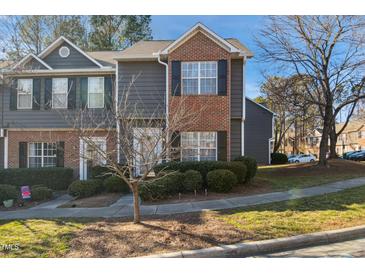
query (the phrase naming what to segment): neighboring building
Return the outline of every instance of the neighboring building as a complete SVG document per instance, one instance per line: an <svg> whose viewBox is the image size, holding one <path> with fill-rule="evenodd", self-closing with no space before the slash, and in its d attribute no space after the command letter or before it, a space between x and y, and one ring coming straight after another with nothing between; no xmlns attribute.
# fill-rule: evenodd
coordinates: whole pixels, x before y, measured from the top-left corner
<svg viewBox="0 0 365 274"><path fill-rule="evenodd" d="M245 69L247 60L254 55L237 39L223 39L203 25L199 23L176 40L154 41L141 41L123 51L84 52L63 36L58 39L37 56L32 54L24 58L5 74L11 83L11 87L3 89L0 103L1 109L0 166L7 168L57 166L72 167L82 180L87 177L87 163L83 156L87 153L94 154L79 138L74 128L65 117L71 116L81 109L86 107L93 117L100 117L107 114L116 100L125 100L124 92L134 78L128 99L128 103L140 108L142 116L157 115L156 119L162 119L174 111L171 98L179 99L183 97L193 104L200 103L206 106L205 111L189 132L180 132L180 143L192 139L196 145L187 151L182 150L181 159L191 159L230 160L241 155L248 155L257 159L259 163L266 164L270 162L270 141L273 129L273 112L245 97ZM116 126L116 136L107 135L104 129L91 129L101 148L108 150L115 150L118 131ZM206 148L195 142L196 138L205 140ZM115 155L122 163L123 154ZM102 164L96 158L94 164Z"/></svg>
<svg viewBox="0 0 365 274"><path fill-rule="evenodd" d="M354 151L358 150L365 149L365 121L358 120L349 122L343 132L339 135L336 146L336 151L338 155L341 155L345 153L350 151ZM336 125L336 129L337 133L343 126L343 123Z"/></svg>

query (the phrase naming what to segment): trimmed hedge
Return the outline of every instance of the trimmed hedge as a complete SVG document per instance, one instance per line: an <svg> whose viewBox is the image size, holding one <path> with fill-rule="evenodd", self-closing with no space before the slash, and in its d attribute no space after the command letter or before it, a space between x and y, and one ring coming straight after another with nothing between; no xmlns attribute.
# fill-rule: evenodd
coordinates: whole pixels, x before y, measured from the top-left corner
<svg viewBox="0 0 365 274"><path fill-rule="evenodd" d="M115 193L121 192L122 193L128 193L130 190L128 185L122 180L119 177L115 176L110 176L103 181L104 188L106 192Z"/></svg>
<svg viewBox="0 0 365 274"><path fill-rule="evenodd" d="M286 154L280 153L271 153L271 164L286 164L288 162L288 158Z"/></svg>
<svg viewBox="0 0 365 274"><path fill-rule="evenodd" d="M184 192L194 192L195 190L198 191L202 189L203 180L201 175L199 171L193 170L189 170L184 173L184 175L183 188Z"/></svg>
<svg viewBox="0 0 365 274"><path fill-rule="evenodd" d="M12 199L16 200L18 198L18 194L19 192L15 186L11 185L3 184L4 185L0 185L0 203L1 203L6 200Z"/></svg>
<svg viewBox="0 0 365 274"><path fill-rule="evenodd" d="M244 163L239 161L235 162L215 161L182 161L184 162L170 161L172 162L162 163L153 168L156 175L162 171L172 170L176 171L185 172L189 170L195 170L200 172L202 176L203 180L203 186L206 187L207 185L207 176L208 172L219 169L225 169L229 170L235 174L239 183L243 182L246 177L247 169Z"/></svg>
<svg viewBox="0 0 365 274"><path fill-rule="evenodd" d="M33 187L31 190L31 197L33 201L41 201L46 200L52 198L52 190L46 187L43 187L39 186L37 187Z"/></svg>
<svg viewBox="0 0 365 274"><path fill-rule="evenodd" d="M177 193L182 192L183 189L182 184L184 180L184 174L180 172L175 172L156 179L152 181L141 184L139 188L139 195L143 201L150 201L164 199Z"/></svg>
<svg viewBox="0 0 365 274"><path fill-rule="evenodd" d="M101 179L103 180L112 176L113 176L114 172L107 167L103 166L94 166L92 167L91 168L91 178L94 179ZM122 171L122 169L127 167L123 165L119 165ZM129 175L128 171L125 173L126 177L129 177Z"/></svg>
<svg viewBox="0 0 365 274"><path fill-rule="evenodd" d="M246 166L247 170L246 176L244 181L247 182L248 182L253 179L257 172L257 162L254 158L246 156L239 156L233 161L239 161L243 162Z"/></svg>
<svg viewBox="0 0 365 274"><path fill-rule="evenodd" d="M102 180L96 179L91 179L89 180L85 180L83 181L77 180L71 183L68 189L68 193L72 196L80 198L89 197L99 193L103 191L103 184Z"/></svg>
<svg viewBox="0 0 365 274"><path fill-rule="evenodd" d="M73 179L73 170L70 168L52 167L47 168L22 168L0 169L0 185L3 184L13 185L18 187L26 185L30 186L37 185L43 185L53 190L66 190L72 181Z"/></svg>
<svg viewBox="0 0 365 274"><path fill-rule="evenodd" d="M207 175L208 188L213 191L218 192L227 192L231 191L234 185L237 184L237 179L234 173L228 170L221 169L217 169L217 170L210 171Z"/></svg>

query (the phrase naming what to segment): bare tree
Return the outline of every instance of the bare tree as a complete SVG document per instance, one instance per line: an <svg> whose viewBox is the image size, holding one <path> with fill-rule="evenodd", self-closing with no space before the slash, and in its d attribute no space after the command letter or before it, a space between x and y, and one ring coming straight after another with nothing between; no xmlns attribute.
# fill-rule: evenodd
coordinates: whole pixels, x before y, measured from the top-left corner
<svg viewBox="0 0 365 274"><path fill-rule="evenodd" d="M181 145L177 144L178 138L177 132L189 130L198 120L205 106L197 106L187 102L184 96L178 96L170 98L170 102L174 107L166 118L162 106L157 106L153 112L147 115L142 101L131 103L129 97L133 83L137 78L135 77L119 102L113 102L118 106L111 109L95 110L85 108L67 116L63 113L66 120L70 122L80 138L92 153L82 155L86 160L97 159L114 175L118 177L129 186L134 198L134 222L139 223L141 219L139 201L139 186L152 176L154 167L163 161L174 160L180 156ZM108 142L106 148L94 137L103 136ZM121 158L118 162L119 154Z"/></svg>
<svg viewBox="0 0 365 274"><path fill-rule="evenodd" d="M266 80L261 88L262 99L268 107L276 113L276 116L274 128L274 143L273 152L277 152L287 140L289 128L290 129L294 127L295 137L294 135L293 153L298 153L300 141L307 130L312 130L316 125L317 118L318 114L315 108L310 104L306 98L306 93L302 91L305 88L304 79L295 75L285 78L287 77L266 77ZM301 135L296 133L301 132Z"/></svg>
<svg viewBox="0 0 365 274"><path fill-rule="evenodd" d="M364 82L365 50L365 22L363 16L280 16L278 17L270 17L269 22L263 27L257 40L258 45L262 51L262 60L277 64L283 74L296 74L310 80L305 90L311 103L316 105L323 120L323 131L320 146L319 165L326 165L326 156L329 138L331 134L331 152L335 152L335 148L337 139L334 127L337 116L342 109L353 105L365 96L363 86ZM352 114L350 110L348 120Z"/></svg>

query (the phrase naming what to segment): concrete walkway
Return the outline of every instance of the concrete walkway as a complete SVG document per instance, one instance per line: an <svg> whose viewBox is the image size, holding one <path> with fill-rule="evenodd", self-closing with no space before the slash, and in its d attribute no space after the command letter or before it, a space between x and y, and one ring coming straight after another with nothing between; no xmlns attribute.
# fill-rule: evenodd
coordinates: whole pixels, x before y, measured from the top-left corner
<svg viewBox="0 0 365 274"><path fill-rule="evenodd" d="M152 205L141 205L141 215L158 215L182 213L195 212L199 212L207 210L212 210L236 208L282 201L314 196L341 191L347 189L365 185L365 177L361 177L344 181L340 181L313 187L286 191L238 197L224 199L170 204ZM116 217L128 217L133 216L133 205L132 207L130 196L118 201L114 204L108 207L94 208L57 208L46 206L14 211L6 211L0 212L0 219L18 219L41 218L79 217L103 217L107 218Z"/></svg>

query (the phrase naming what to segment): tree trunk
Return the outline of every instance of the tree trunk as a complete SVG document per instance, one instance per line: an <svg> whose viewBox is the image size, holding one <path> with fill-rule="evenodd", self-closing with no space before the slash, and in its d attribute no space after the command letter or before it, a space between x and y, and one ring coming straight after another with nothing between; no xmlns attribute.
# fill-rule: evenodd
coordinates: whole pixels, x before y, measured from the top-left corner
<svg viewBox="0 0 365 274"><path fill-rule="evenodd" d="M336 152L337 136L336 132L335 121L333 121L332 124L331 129L329 133L330 141L330 153L329 158L334 159L338 157Z"/></svg>
<svg viewBox="0 0 365 274"><path fill-rule="evenodd" d="M327 160L326 156L328 149L328 140L331 124L331 118L330 120L331 115L326 110L326 113L324 117L323 129L322 136L319 149L319 163L317 163L321 166L326 166L327 164Z"/></svg>
<svg viewBox="0 0 365 274"><path fill-rule="evenodd" d="M138 183L136 182L132 184L133 199L134 211L134 223L140 223L140 209L139 200Z"/></svg>

